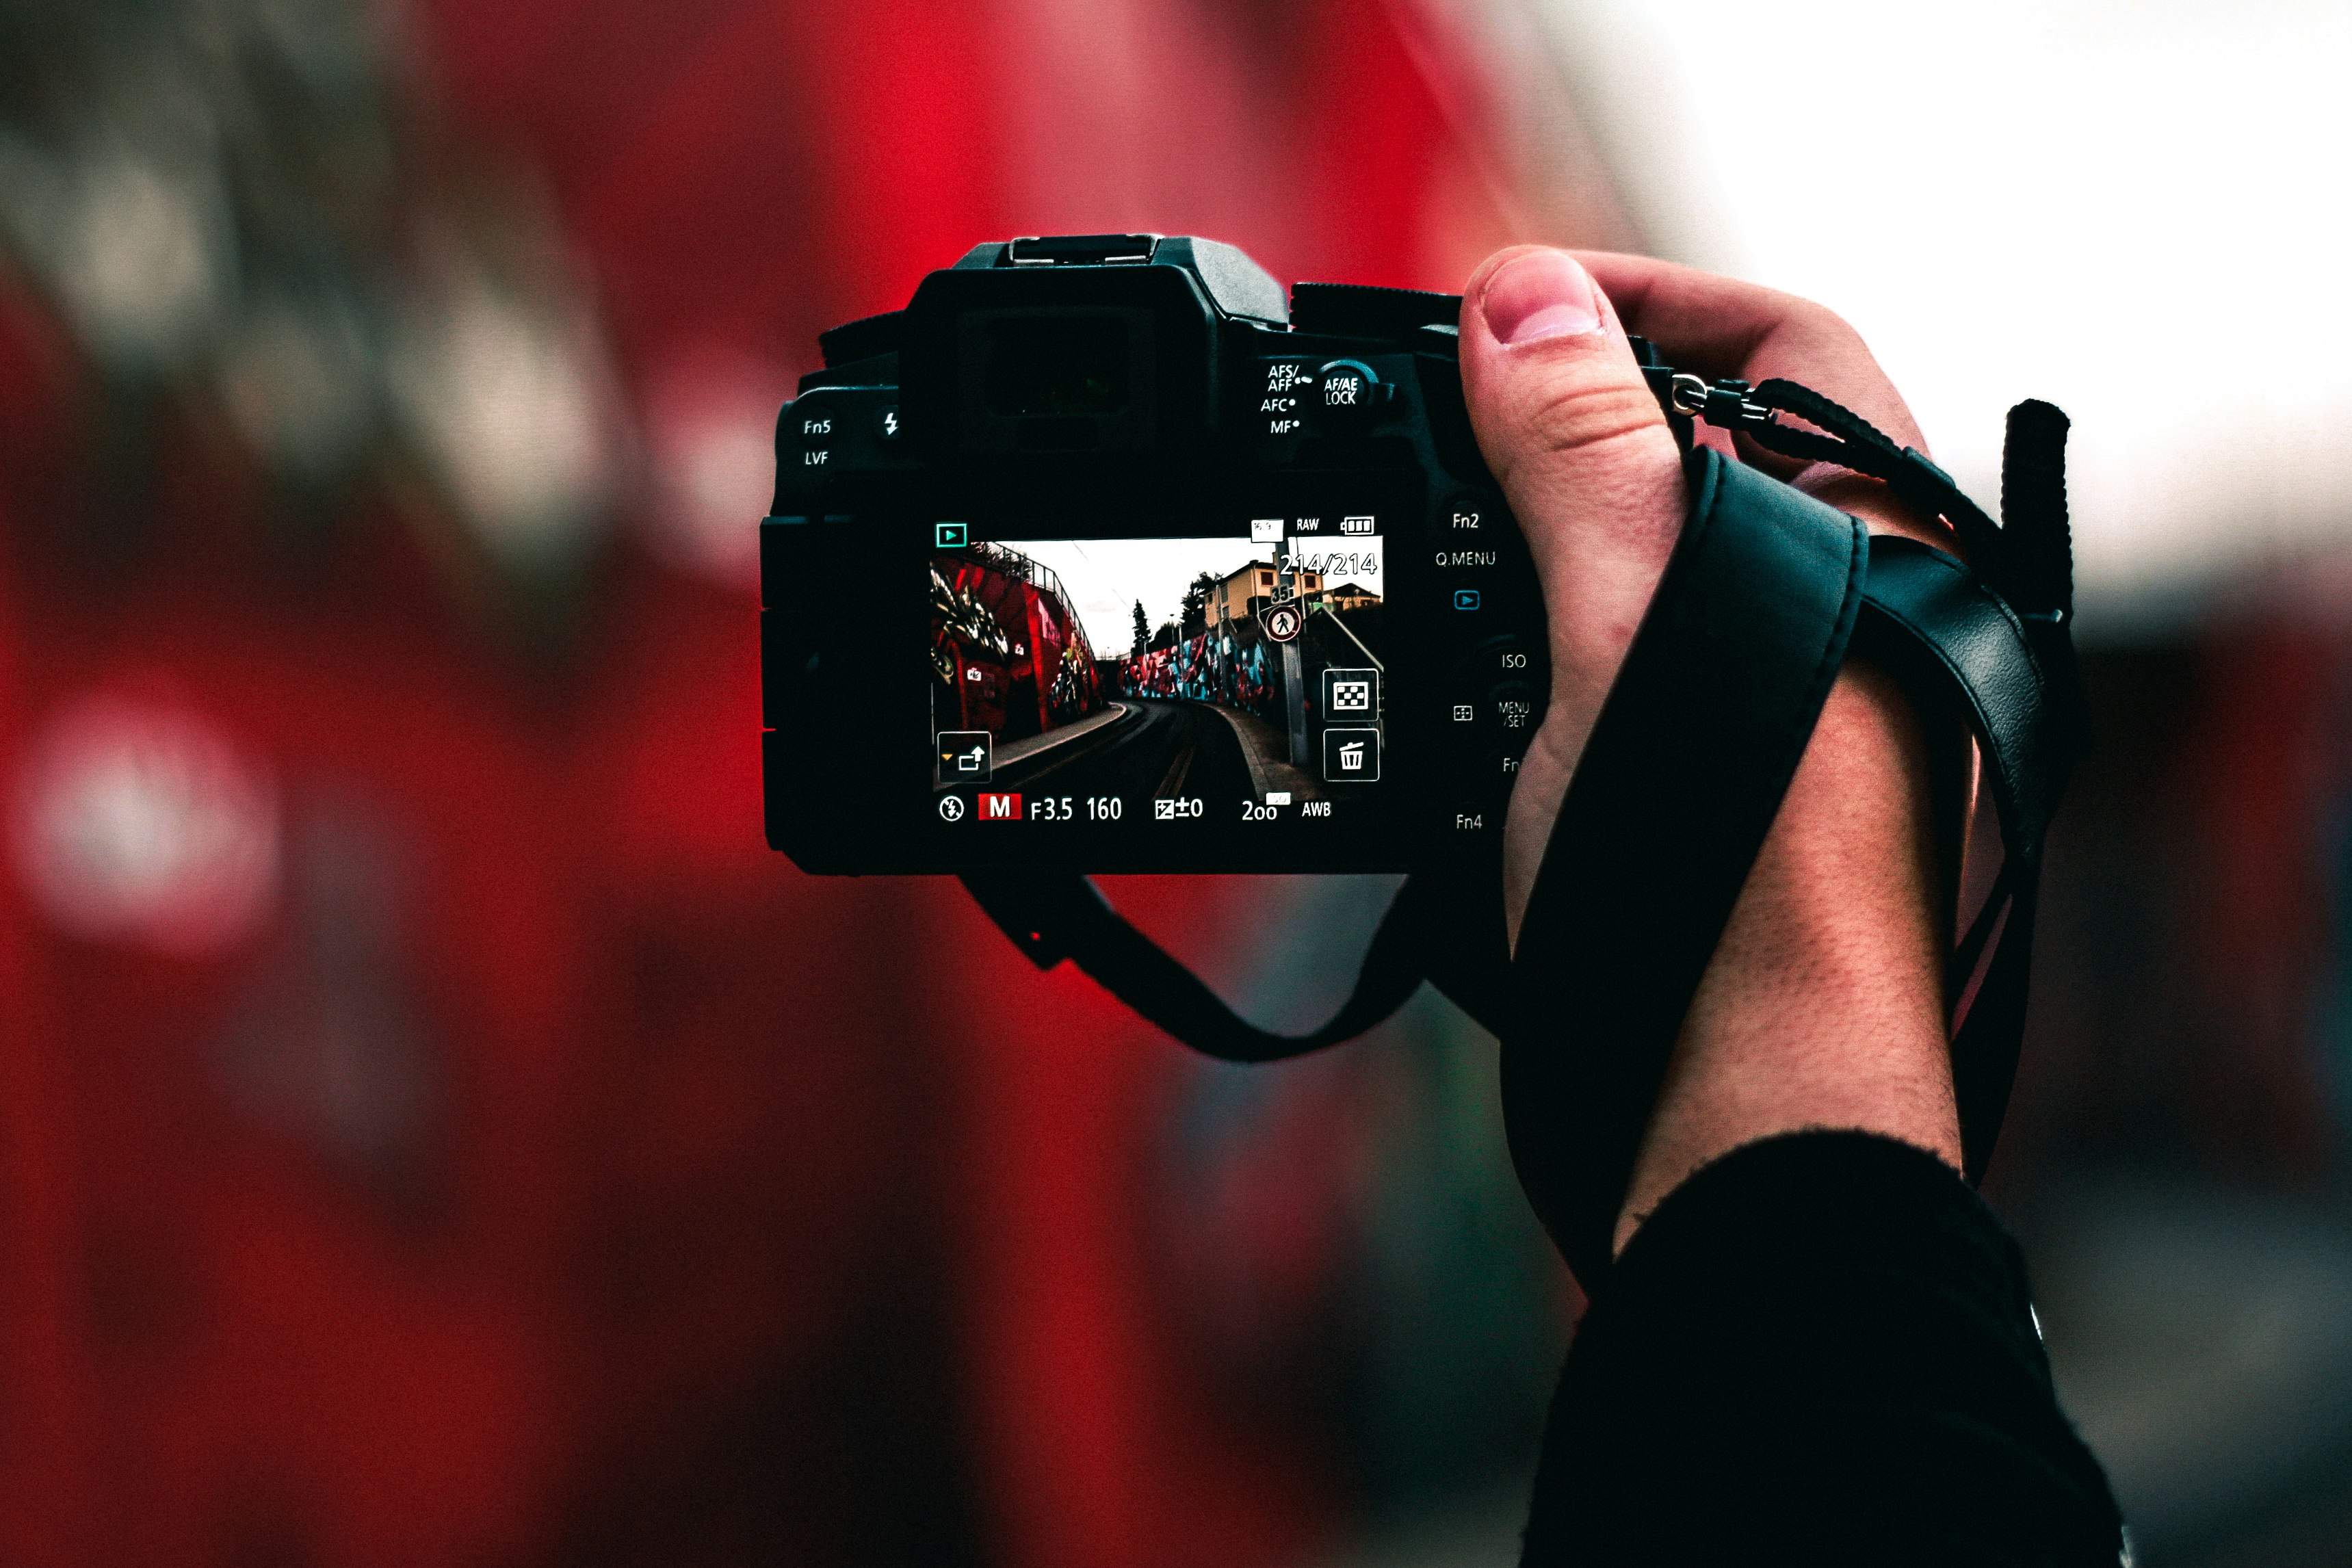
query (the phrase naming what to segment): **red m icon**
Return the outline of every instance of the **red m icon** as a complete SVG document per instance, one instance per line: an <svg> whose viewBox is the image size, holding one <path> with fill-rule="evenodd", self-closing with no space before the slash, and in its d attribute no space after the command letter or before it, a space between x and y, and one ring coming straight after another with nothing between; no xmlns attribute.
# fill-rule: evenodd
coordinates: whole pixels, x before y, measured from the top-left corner
<svg viewBox="0 0 2352 1568"><path fill-rule="evenodd" d="M1022 795L1017 793L982 793L979 797L981 821L1016 821L1022 818Z"/></svg>

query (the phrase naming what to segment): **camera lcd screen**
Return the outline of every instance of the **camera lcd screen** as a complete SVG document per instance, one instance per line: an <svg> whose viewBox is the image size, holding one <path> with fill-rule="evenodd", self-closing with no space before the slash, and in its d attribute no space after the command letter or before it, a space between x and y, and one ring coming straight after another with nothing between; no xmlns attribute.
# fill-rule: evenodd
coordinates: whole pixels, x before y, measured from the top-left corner
<svg viewBox="0 0 2352 1568"><path fill-rule="evenodd" d="M1375 823L1391 764L1386 754L1387 567L1377 518L1336 516L1252 519L1214 532L1071 538L987 537L965 522L936 522L929 564L933 811L955 831L1149 835L1209 823L1332 832Z"/></svg>

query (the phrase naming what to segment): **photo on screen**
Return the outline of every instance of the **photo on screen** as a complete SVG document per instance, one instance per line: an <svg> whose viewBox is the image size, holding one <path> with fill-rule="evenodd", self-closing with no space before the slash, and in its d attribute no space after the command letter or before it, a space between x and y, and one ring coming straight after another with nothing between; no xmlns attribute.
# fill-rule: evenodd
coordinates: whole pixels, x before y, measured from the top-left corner
<svg viewBox="0 0 2352 1568"><path fill-rule="evenodd" d="M1377 537L1288 540L1235 535L974 541L930 554L932 696L938 790L971 787L1119 804L1115 821L1150 821L1248 802L1326 816L1348 786L1377 784L1382 773L1383 542Z"/></svg>

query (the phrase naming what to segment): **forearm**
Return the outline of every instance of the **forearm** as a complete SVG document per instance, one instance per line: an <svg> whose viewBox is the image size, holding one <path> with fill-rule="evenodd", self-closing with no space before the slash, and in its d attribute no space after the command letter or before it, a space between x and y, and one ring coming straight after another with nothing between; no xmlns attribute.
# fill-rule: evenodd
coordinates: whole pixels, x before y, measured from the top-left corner
<svg viewBox="0 0 2352 1568"><path fill-rule="evenodd" d="M2057 1409L2014 1248L1965 1183L1944 1011L1952 899L1934 814L1956 804L1930 784L1929 737L1891 679L1855 661L1838 679L1682 1022L1658 1094L1646 1105L1614 1108L1648 1116L1618 1221L1614 1267L1580 1266L1591 1299L1552 1414L1528 1540L1528 1563L2114 1563L2119 1537L2103 1479ZM1787 375L1837 399L1902 447L1926 447L1906 409L1851 327L1803 300L1643 258L1512 249L1474 276L1459 329L1464 384L1483 450L1525 531L1544 590L1553 665L1553 698L1519 773L1505 835L1507 924L1514 942L1569 785L1684 523L1683 458L1623 334L1638 331L1681 369L1757 383ZM1879 481L1743 447L1739 458L1869 525L1949 549L1949 533L1899 509ZM1580 1037L1576 1047L1604 1054L1618 1041ZM1538 1073L1517 1079L1520 1095L1546 1091Z"/></svg>
<svg viewBox="0 0 2352 1568"><path fill-rule="evenodd" d="M1855 664L1838 680L1687 1016L1633 1176L1616 1239L1621 1249L1642 1218L1693 1171L1748 1142L1804 1128L1856 1129L1893 1138L1960 1165L1959 1132L1943 1016L1941 892L1933 851L1926 749L1918 724L1891 678Z"/></svg>

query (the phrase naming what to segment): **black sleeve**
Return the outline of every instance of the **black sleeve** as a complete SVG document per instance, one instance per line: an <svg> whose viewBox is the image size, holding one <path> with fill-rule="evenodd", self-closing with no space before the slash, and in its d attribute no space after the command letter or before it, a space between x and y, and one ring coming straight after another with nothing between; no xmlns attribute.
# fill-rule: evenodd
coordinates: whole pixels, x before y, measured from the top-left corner
<svg viewBox="0 0 2352 1568"><path fill-rule="evenodd" d="M1526 1541L1526 1566L1804 1563L1810 1568L2127 1563L2118 1515L2102 1471L2059 1407L2016 1245L1971 1188L1930 1154L1866 1133L1819 1131L1774 1138L1734 1151L1666 1197L1593 1294L1551 1407Z"/></svg>

